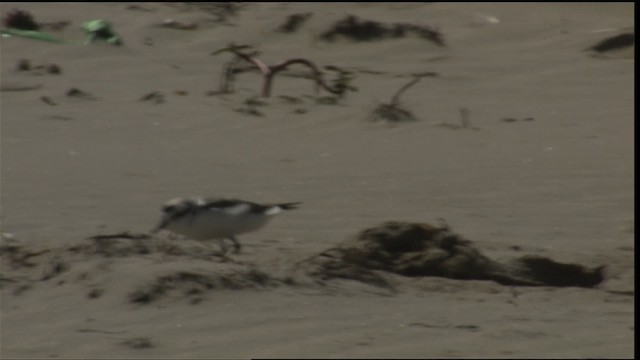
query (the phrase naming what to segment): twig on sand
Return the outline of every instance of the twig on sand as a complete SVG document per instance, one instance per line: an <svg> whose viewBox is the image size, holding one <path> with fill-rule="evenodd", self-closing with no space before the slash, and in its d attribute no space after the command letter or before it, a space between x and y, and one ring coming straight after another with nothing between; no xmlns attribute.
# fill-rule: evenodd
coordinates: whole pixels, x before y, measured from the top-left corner
<svg viewBox="0 0 640 360"><path fill-rule="evenodd" d="M436 126L448 128L452 130L468 129L475 130L481 130L479 128L472 126L470 119L470 113L468 108L464 107L459 107L460 119L460 125L443 122Z"/></svg>
<svg viewBox="0 0 640 360"><path fill-rule="evenodd" d="M387 122L394 123L409 121L414 121L419 120L409 111L401 108L400 99L403 93L416 84L423 78L429 76L437 76L437 73L427 72L429 73L414 74L414 78L409 82L398 90L392 97L390 102L381 104L373 111L374 121L380 118L387 121Z"/></svg>
<svg viewBox="0 0 640 360"><path fill-rule="evenodd" d="M416 76L416 77L397 91L392 98L390 104L390 106L395 107L399 106L400 98L403 92L404 92L417 83L421 80L423 76Z"/></svg>
<svg viewBox="0 0 640 360"><path fill-rule="evenodd" d="M229 92L234 73L234 65L236 65L239 59L243 60L251 64L259 70L263 77L263 83L261 97L270 97L273 80L276 74L295 64L299 64L309 68L312 72L311 78L315 81L316 89L321 88L335 95L343 95L346 90L353 90L345 83L339 82L332 86L326 83L323 78L323 74L315 63L305 58L294 58L285 60L275 65L268 65L257 57L258 53L249 46L245 45L237 45L231 44L227 47L216 51L211 55L217 55L221 53L228 52L232 53L237 57L231 62L226 64L223 70L220 92Z"/></svg>

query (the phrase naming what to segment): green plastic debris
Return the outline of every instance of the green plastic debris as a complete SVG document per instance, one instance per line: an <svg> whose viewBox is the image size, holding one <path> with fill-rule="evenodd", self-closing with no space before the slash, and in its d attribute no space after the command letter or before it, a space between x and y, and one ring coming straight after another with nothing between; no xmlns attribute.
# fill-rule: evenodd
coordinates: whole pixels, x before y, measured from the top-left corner
<svg viewBox="0 0 640 360"><path fill-rule="evenodd" d="M83 45L88 45L100 40L105 41L110 44L118 46L123 45L123 42L120 36L113 31L110 23L105 20L99 19L85 22L82 26L83 30L88 34L88 36ZM2 37L10 37L14 36L39 40L57 43L68 43L45 32L34 30L24 30L11 27L0 30Z"/></svg>
<svg viewBox="0 0 640 360"><path fill-rule="evenodd" d="M28 38L45 41L57 43L64 43L64 41L44 32L32 30L23 30L12 28L8 28L0 30L3 37L7 37L14 36Z"/></svg>
<svg viewBox="0 0 640 360"><path fill-rule="evenodd" d="M123 44L123 42L119 35L116 34L111 27L110 22L109 24L106 20L99 19L86 22L81 26L89 35L84 45L92 43L98 40L103 40L110 44L119 46Z"/></svg>

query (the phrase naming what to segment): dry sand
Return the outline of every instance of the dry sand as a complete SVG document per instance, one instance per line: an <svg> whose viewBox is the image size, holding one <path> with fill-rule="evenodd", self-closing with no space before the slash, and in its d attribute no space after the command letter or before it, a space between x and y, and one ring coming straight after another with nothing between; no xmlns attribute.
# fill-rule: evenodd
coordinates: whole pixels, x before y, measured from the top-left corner
<svg viewBox="0 0 640 360"><path fill-rule="evenodd" d="M2 3L2 14L14 7L30 11L39 22L72 21L64 31L51 33L75 43L84 39L80 25L89 19L107 19L124 40L125 46L58 44L19 38L1 39L1 177L2 233L12 233L21 248L50 250L33 258L33 267L12 268L2 255L1 358L70 358L439 357L634 357L634 59L630 50L595 57L584 49L634 26L633 3L478 3L244 4L233 15L220 16L221 7L177 4ZM221 286L195 287L193 279L172 278L173 290L148 303L131 303L131 294L167 274L233 274L233 266L245 266L274 279L281 278L295 262L332 246L361 229L389 220L434 222L440 216L488 255L502 260L526 253L589 266L607 265L607 280L596 288L510 287L486 281L394 277L399 287L394 293L347 279L301 285L227 279ZM199 243L181 242L189 251L169 257L159 253L107 257L58 251L90 242L88 236L126 231L145 233L156 223L160 203L174 197L202 194L237 197L260 202L303 201L301 209L283 215L262 231L240 237L245 251L228 264L197 256ZM232 94L211 96L230 54L209 55L231 42L254 45L268 64L300 55L318 63L352 69L357 90L335 104L317 103L310 80L288 76L276 77L272 97L255 107L263 116L248 115L246 101L259 95L260 79L256 72L239 74ZM348 14L385 23L403 22L436 27L445 36L445 48L414 36L359 43L344 40L324 43L317 36ZM411 73L435 72L404 93L400 103L420 120L396 125L369 121L372 111L411 79ZM290 14L313 13L296 33L275 32ZM33 65L59 64L62 74L15 70L19 59L29 59ZM199 25L196 30L167 29L155 26L167 19ZM137 100L153 91L165 94L162 104ZM94 99L65 96L72 87L93 94ZM455 129L460 122L460 108L468 109L469 128ZM154 240L166 245L176 241L164 235ZM39 86L36 90L14 91L24 86Z"/></svg>

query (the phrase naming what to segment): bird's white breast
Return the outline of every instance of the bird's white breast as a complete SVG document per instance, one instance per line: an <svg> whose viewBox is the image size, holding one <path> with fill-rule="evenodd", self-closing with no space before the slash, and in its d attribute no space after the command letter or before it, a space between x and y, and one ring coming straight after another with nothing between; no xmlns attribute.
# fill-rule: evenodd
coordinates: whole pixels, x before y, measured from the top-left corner
<svg viewBox="0 0 640 360"><path fill-rule="evenodd" d="M186 216L176 219L166 226L167 229L197 240L203 240L225 238L239 234L254 231L264 226L272 217L263 214L248 212L248 209L238 205L227 209L215 209L217 208L204 209L193 214L187 214Z"/></svg>

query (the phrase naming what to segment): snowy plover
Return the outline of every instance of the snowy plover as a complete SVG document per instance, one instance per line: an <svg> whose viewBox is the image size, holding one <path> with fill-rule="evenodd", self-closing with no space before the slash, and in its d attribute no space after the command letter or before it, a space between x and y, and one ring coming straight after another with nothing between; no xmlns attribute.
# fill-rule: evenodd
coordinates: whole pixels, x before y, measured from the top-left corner
<svg viewBox="0 0 640 360"><path fill-rule="evenodd" d="M236 253L240 251L241 246L235 237L236 235L253 231L260 229L276 215L284 210L295 209L300 202L273 204L260 204L236 199L202 198L177 198L169 201L162 206L163 215L159 224L152 230L152 234L164 229L197 240L218 240L223 254L228 250L223 239L228 239L233 242Z"/></svg>

